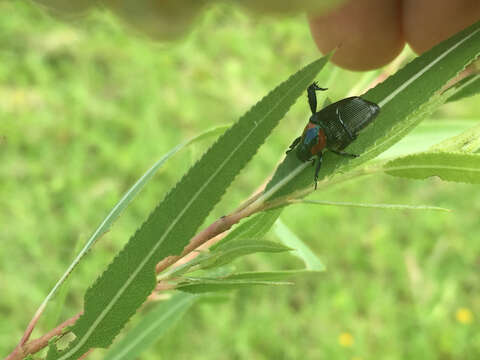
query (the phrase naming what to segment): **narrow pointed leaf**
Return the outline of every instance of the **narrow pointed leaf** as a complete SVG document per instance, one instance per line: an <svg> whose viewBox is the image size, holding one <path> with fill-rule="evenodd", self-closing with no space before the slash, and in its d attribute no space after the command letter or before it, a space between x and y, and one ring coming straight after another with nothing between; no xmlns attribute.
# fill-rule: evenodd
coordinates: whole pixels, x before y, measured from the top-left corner
<svg viewBox="0 0 480 360"><path fill-rule="evenodd" d="M46 304L53 296L68 277L84 256L101 236L107 232L118 218L126 207L130 204L147 183L167 160L184 148L203 139L223 133L229 126L223 125L208 130L176 146L159 159L156 163L151 166L123 196L111 210L87 241L83 247L56 284L54 286L43 302L40 308L44 308Z"/></svg>
<svg viewBox="0 0 480 360"><path fill-rule="evenodd" d="M274 253L294 250L276 242L257 240L241 240L236 240L232 242L222 243L222 246L216 248L212 251L201 253L193 259L186 263L166 272L159 277L160 279L175 278L193 270L204 269L202 270L223 266L232 262L239 257L260 252L267 252Z"/></svg>
<svg viewBox="0 0 480 360"><path fill-rule="evenodd" d="M448 98L447 102L457 101L462 99L476 95L480 94L480 74L473 74L461 80L458 84L454 85L456 91Z"/></svg>
<svg viewBox="0 0 480 360"><path fill-rule="evenodd" d="M448 149L443 150L443 143L447 144L453 136L459 136L464 132L469 131L476 122L469 120L458 120L460 119L442 120L435 119L424 121L418 125L413 131L392 147L378 156L376 159L389 159L414 153L422 152L435 149L435 151L461 151L455 144L455 149L448 150Z"/></svg>
<svg viewBox="0 0 480 360"><path fill-rule="evenodd" d="M312 250L281 221L277 221L274 226L275 233L282 243L296 250L291 252L291 254L296 256L302 260L305 264L307 270L316 271L324 271L326 267Z"/></svg>
<svg viewBox="0 0 480 360"><path fill-rule="evenodd" d="M292 203L321 205L330 206L348 207L367 208L377 209L394 210L416 210L439 211L447 212L451 211L450 209L432 206L424 205L415 205L393 204L375 204L363 203L341 202L330 201L308 200L300 200L298 201L293 201Z"/></svg>
<svg viewBox="0 0 480 360"><path fill-rule="evenodd" d="M174 294L172 298L159 304L151 311L132 329L117 343L105 355L104 360L124 360L137 359L142 352L146 350L157 341L181 319L188 310L200 297L184 293Z"/></svg>
<svg viewBox="0 0 480 360"><path fill-rule="evenodd" d="M50 291L37 310L28 327L32 329L34 328L44 310L49 302L68 278L83 258L101 236L106 233L128 205L133 201L136 196L154 175L165 162L178 152L187 146L211 136L218 135L225 131L228 126L222 125L208 130L176 146L161 158L149 169L141 177L123 196L116 205L115 205L86 242L70 264L67 269ZM63 291L60 295L59 310L63 303L61 299L67 294L68 288L64 287Z"/></svg>
<svg viewBox="0 0 480 360"><path fill-rule="evenodd" d="M215 250L231 242L235 242L243 239L262 238L270 229L281 213L281 209L273 209L275 210L264 211L256 214L243 220L219 242L211 246L209 253L202 253L193 259L184 264L163 273L160 277L163 278L174 278L186 273L203 262L211 258L211 253L217 251Z"/></svg>
<svg viewBox="0 0 480 360"><path fill-rule="evenodd" d="M438 95L443 86L460 72L480 54L480 20L474 24L439 44L415 59L403 68L383 82L367 92L362 97L379 105L381 109L378 117L360 133L358 137L345 151L349 153L362 155L355 159L346 159L330 152L324 153L323 164L319 176L320 180L339 170L345 171L377 156L402 138L417 125L426 116L431 113L448 98L448 93L443 96ZM267 192L271 189L296 169L300 169L300 174L270 197L270 200L287 195L295 191L313 185L313 168L303 166L292 151L278 168L273 178L267 186Z"/></svg>
<svg viewBox="0 0 480 360"><path fill-rule="evenodd" d="M234 280L229 278L215 279L195 278L197 279L191 279L177 285L176 289L182 291L196 294L210 292L235 290L248 287L255 286L287 285L293 285L289 282L275 281L271 281L251 279Z"/></svg>
<svg viewBox="0 0 480 360"><path fill-rule="evenodd" d="M219 247L209 254L209 256L200 263L200 268L205 269L222 266L227 264L239 257L261 252L274 253L289 251L293 250L292 249L276 242L260 240L237 240L237 241L226 243Z"/></svg>
<svg viewBox="0 0 480 360"><path fill-rule="evenodd" d="M416 179L425 179L433 176L437 176L444 180L465 183L480 184L480 154L453 153L435 152L427 152L407 156L390 161L384 167L387 174L394 176Z"/></svg>
<svg viewBox="0 0 480 360"><path fill-rule="evenodd" d="M466 129L463 133L445 140L431 147L428 151L435 152L457 152L474 153L480 151L480 125Z"/></svg>
<svg viewBox="0 0 480 360"><path fill-rule="evenodd" d="M378 104L381 108L381 113L374 123L370 126L348 150L359 153L368 148L367 156L371 158L385 150L382 139L386 139L403 128L409 130L414 127L408 121L408 117L417 111L433 97L449 80L453 78L480 54L480 20L474 24L434 47L411 62L384 82L367 92L363 97Z"/></svg>
<svg viewBox="0 0 480 360"><path fill-rule="evenodd" d="M229 279L234 280L245 280L270 281L281 281L290 280L302 276L309 275L313 275L321 271L315 271L304 269L299 270L272 271L264 272L252 272L236 273L229 276Z"/></svg>
<svg viewBox="0 0 480 360"><path fill-rule="evenodd" d="M138 230L105 271L88 290L85 296L84 312L71 329L76 338L65 351L59 352L54 346L50 347L47 360L73 360L78 358L91 348L98 347L108 347L124 325L146 299L155 286L155 265L166 256L179 255L238 173L254 155L259 147L295 101L312 81L320 69L325 65L327 58L322 58L305 67L279 86L259 102L236 123L230 127L167 195Z"/></svg>

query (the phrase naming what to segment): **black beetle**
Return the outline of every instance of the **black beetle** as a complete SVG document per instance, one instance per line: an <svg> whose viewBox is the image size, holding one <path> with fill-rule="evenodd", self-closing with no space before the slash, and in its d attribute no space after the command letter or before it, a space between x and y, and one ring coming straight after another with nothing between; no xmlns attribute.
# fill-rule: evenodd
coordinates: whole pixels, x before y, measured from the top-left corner
<svg viewBox="0 0 480 360"><path fill-rule="evenodd" d="M309 160L314 156L317 156L317 164L314 177L315 185L315 190L317 187L318 175L322 162L322 156L324 149L330 150L338 155L349 157L357 157L358 155L346 153L342 151L344 149L356 139L358 132L366 126L378 115L380 108L377 104L366 100L358 96L346 98L329 105L317 112L317 104L316 91L323 91L328 89L319 87L315 82L308 87L307 91L308 99L312 114L301 136L295 139L287 151L287 154L295 148L298 159L305 162Z"/></svg>

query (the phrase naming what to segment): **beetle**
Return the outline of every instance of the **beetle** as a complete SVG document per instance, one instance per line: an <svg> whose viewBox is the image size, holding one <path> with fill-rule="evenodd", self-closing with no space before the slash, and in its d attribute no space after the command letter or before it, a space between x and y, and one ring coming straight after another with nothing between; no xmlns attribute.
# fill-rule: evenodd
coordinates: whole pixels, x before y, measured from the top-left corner
<svg viewBox="0 0 480 360"><path fill-rule="evenodd" d="M357 96L345 98L329 105L317 112L317 102L316 91L324 91L328 88L321 88L315 81L307 89L308 101L312 114L301 136L296 138L292 143L286 153L289 153L296 148L296 155L298 159L304 162L311 160L314 156L318 157L314 176L315 188L317 188L318 176L322 163L322 157L324 150L328 150L338 155L348 157L356 157L359 155L347 153L342 151L357 138L358 132L370 123L380 112L380 107L376 104Z"/></svg>

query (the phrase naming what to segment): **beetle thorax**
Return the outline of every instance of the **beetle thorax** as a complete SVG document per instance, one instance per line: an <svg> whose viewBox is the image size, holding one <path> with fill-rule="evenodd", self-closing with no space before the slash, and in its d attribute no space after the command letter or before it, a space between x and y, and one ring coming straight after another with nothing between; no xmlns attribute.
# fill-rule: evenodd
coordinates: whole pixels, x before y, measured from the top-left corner
<svg viewBox="0 0 480 360"><path fill-rule="evenodd" d="M327 138L324 131L323 126L309 122L305 128L302 135L300 143L296 149L298 158L303 161L306 161L323 151L327 144Z"/></svg>

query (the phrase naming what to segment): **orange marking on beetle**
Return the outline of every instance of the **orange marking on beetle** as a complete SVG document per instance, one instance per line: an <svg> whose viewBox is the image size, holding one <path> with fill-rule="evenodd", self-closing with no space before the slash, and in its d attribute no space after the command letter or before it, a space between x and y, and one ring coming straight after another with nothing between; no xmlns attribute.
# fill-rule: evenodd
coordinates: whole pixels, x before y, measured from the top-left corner
<svg viewBox="0 0 480 360"><path fill-rule="evenodd" d="M321 128L319 128L318 133L318 143L314 146L311 149L311 154L314 155L318 154L319 153L326 147L327 141L325 133L323 129Z"/></svg>
<svg viewBox="0 0 480 360"><path fill-rule="evenodd" d="M319 126L311 122L308 122L303 131L303 135L305 135L306 132L310 129L314 127Z"/></svg>

